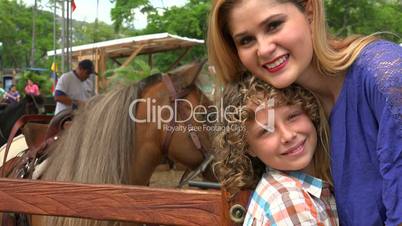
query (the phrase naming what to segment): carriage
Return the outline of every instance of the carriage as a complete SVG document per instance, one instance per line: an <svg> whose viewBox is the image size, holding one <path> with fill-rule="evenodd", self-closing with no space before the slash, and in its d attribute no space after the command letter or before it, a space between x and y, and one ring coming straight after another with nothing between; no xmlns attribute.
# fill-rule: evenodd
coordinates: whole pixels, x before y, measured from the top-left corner
<svg viewBox="0 0 402 226"><path fill-rule="evenodd" d="M45 219L50 226L59 223L74 222L76 217L104 220L130 221L151 224L174 225L234 225L240 223L244 214L244 206L248 199L248 194L243 194L231 200L222 190L164 189L133 186L133 184L147 186L152 173L164 157L197 171L204 171L205 164L212 160L209 137L204 131L188 129L202 126L201 121L189 116L191 112L187 103L197 106L208 106L209 100L194 83L205 62L196 62L164 74L156 74L128 87L121 87L107 94L92 98L85 109L73 115L74 119L68 129L62 131L62 139L58 140L58 135L52 134L32 140L30 150L34 151L21 157L26 159L20 168L10 167L6 173L3 165L2 174L12 174L18 177L32 177L34 171L32 166L38 162L47 163L41 159L50 152L50 163L38 177L48 181L39 181L7 179L0 179L0 212L14 212L35 214L27 221L33 225L42 225ZM149 109L155 109L155 113L160 113L160 121L147 120ZM38 215L45 215L71 217L63 220L50 218L46 219ZM162 130L166 127L182 126L188 130ZM49 146L50 151L42 153L43 145ZM177 103L178 98L188 102ZM144 100L132 105L138 99ZM171 107L175 111L165 110ZM109 223L102 221L100 225ZM179 118L179 122L172 119Z"/></svg>

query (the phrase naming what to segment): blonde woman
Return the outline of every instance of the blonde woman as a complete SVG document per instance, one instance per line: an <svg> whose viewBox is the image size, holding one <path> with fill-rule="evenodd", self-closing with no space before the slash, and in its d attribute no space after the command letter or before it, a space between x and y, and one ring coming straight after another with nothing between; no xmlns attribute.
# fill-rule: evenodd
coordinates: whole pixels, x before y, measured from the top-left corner
<svg viewBox="0 0 402 226"><path fill-rule="evenodd" d="M373 36L353 36L342 39L334 37L327 32L324 11L323 0L216 0L212 9L208 37L209 58L222 82L226 83L241 78L246 71L277 88L284 88L296 83L313 92L319 99L329 120L331 132L331 164L336 199L341 225L397 225L402 223L402 87L402 47L388 41L380 40Z"/></svg>
<svg viewBox="0 0 402 226"><path fill-rule="evenodd" d="M221 131L216 135L217 159L215 170L224 187L233 195L242 188L256 188L249 203L244 225L339 225L334 197L331 191L331 177L329 171L329 161L327 128L327 122L322 110L314 96L308 91L297 85L292 85L284 89L277 89L258 79L248 77L245 81L229 85L225 88L223 102L225 109L238 109L226 115Z"/></svg>

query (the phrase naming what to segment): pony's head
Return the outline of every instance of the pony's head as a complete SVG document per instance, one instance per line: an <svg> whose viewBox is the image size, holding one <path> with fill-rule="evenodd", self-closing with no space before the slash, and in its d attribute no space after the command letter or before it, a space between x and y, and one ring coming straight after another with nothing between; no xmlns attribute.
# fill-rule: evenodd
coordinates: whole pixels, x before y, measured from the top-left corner
<svg viewBox="0 0 402 226"><path fill-rule="evenodd" d="M31 95L26 95L21 101L21 103L25 104L25 114L41 114L45 113L44 103L44 99L41 95L37 96Z"/></svg>

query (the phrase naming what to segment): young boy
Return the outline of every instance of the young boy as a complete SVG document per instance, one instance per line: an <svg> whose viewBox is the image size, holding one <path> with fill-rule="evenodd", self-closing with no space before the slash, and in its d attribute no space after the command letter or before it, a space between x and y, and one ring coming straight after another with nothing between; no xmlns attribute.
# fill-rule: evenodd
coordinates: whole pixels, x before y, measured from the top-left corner
<svg viewBox="0 0 402 226"><path fill-rule="evenodd" d="M334 197L331 193L330 188L331 178L329 170L327 123L323 112L316 99L310 92L299 86L293 85L284 89L277 89L260 80L248 76L245 80L225 87L223 102L224 106L235 106L242 109L238 114L228 114L224 122L224 126L231 129L222 130L216 137L217 149L217 162L215 166L215 171L223 186L229 193L234 194L244 188L256 188L250 201L244 225L339 225Z"/></svg>

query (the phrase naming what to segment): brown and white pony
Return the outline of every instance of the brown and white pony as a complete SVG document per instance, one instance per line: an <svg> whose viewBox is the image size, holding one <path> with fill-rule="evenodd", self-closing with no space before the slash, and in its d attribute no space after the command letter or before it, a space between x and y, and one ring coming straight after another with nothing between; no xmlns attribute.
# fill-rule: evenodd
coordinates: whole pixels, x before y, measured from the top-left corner
<svg viewBox="0 0 402 226"><path fill-rule="evenodd" d="M194 169L199 166L207 154L210 142L206 131L187 129L203 126L192 118L188 120L191 110L190 106L207 105L209 101L194 83L204 63L193 63L182 67L168 74L159 74L149 77L134 85L118 87L105 94L94 97L82 108L77 112L69 129L65 130L58 141L51 145L50 156L41 179L56 181L69 181L102 184L117 184L148 185L152 174L164 156L189 168ZM125 225L128 223L98 221L70 218L62 218L38 216L32 216L32 225L38 226L43 225L51 226L70 225ZM174 99L184 99L173 114L184 122L175 122L175 120L167 120L171 114L166 108L174 106ZM149 115L154 111L165 120L158 125L158 120L152 120ZM166 127L170 125L170 130ZM172 127L177 129L172 131Z"/></svg>

